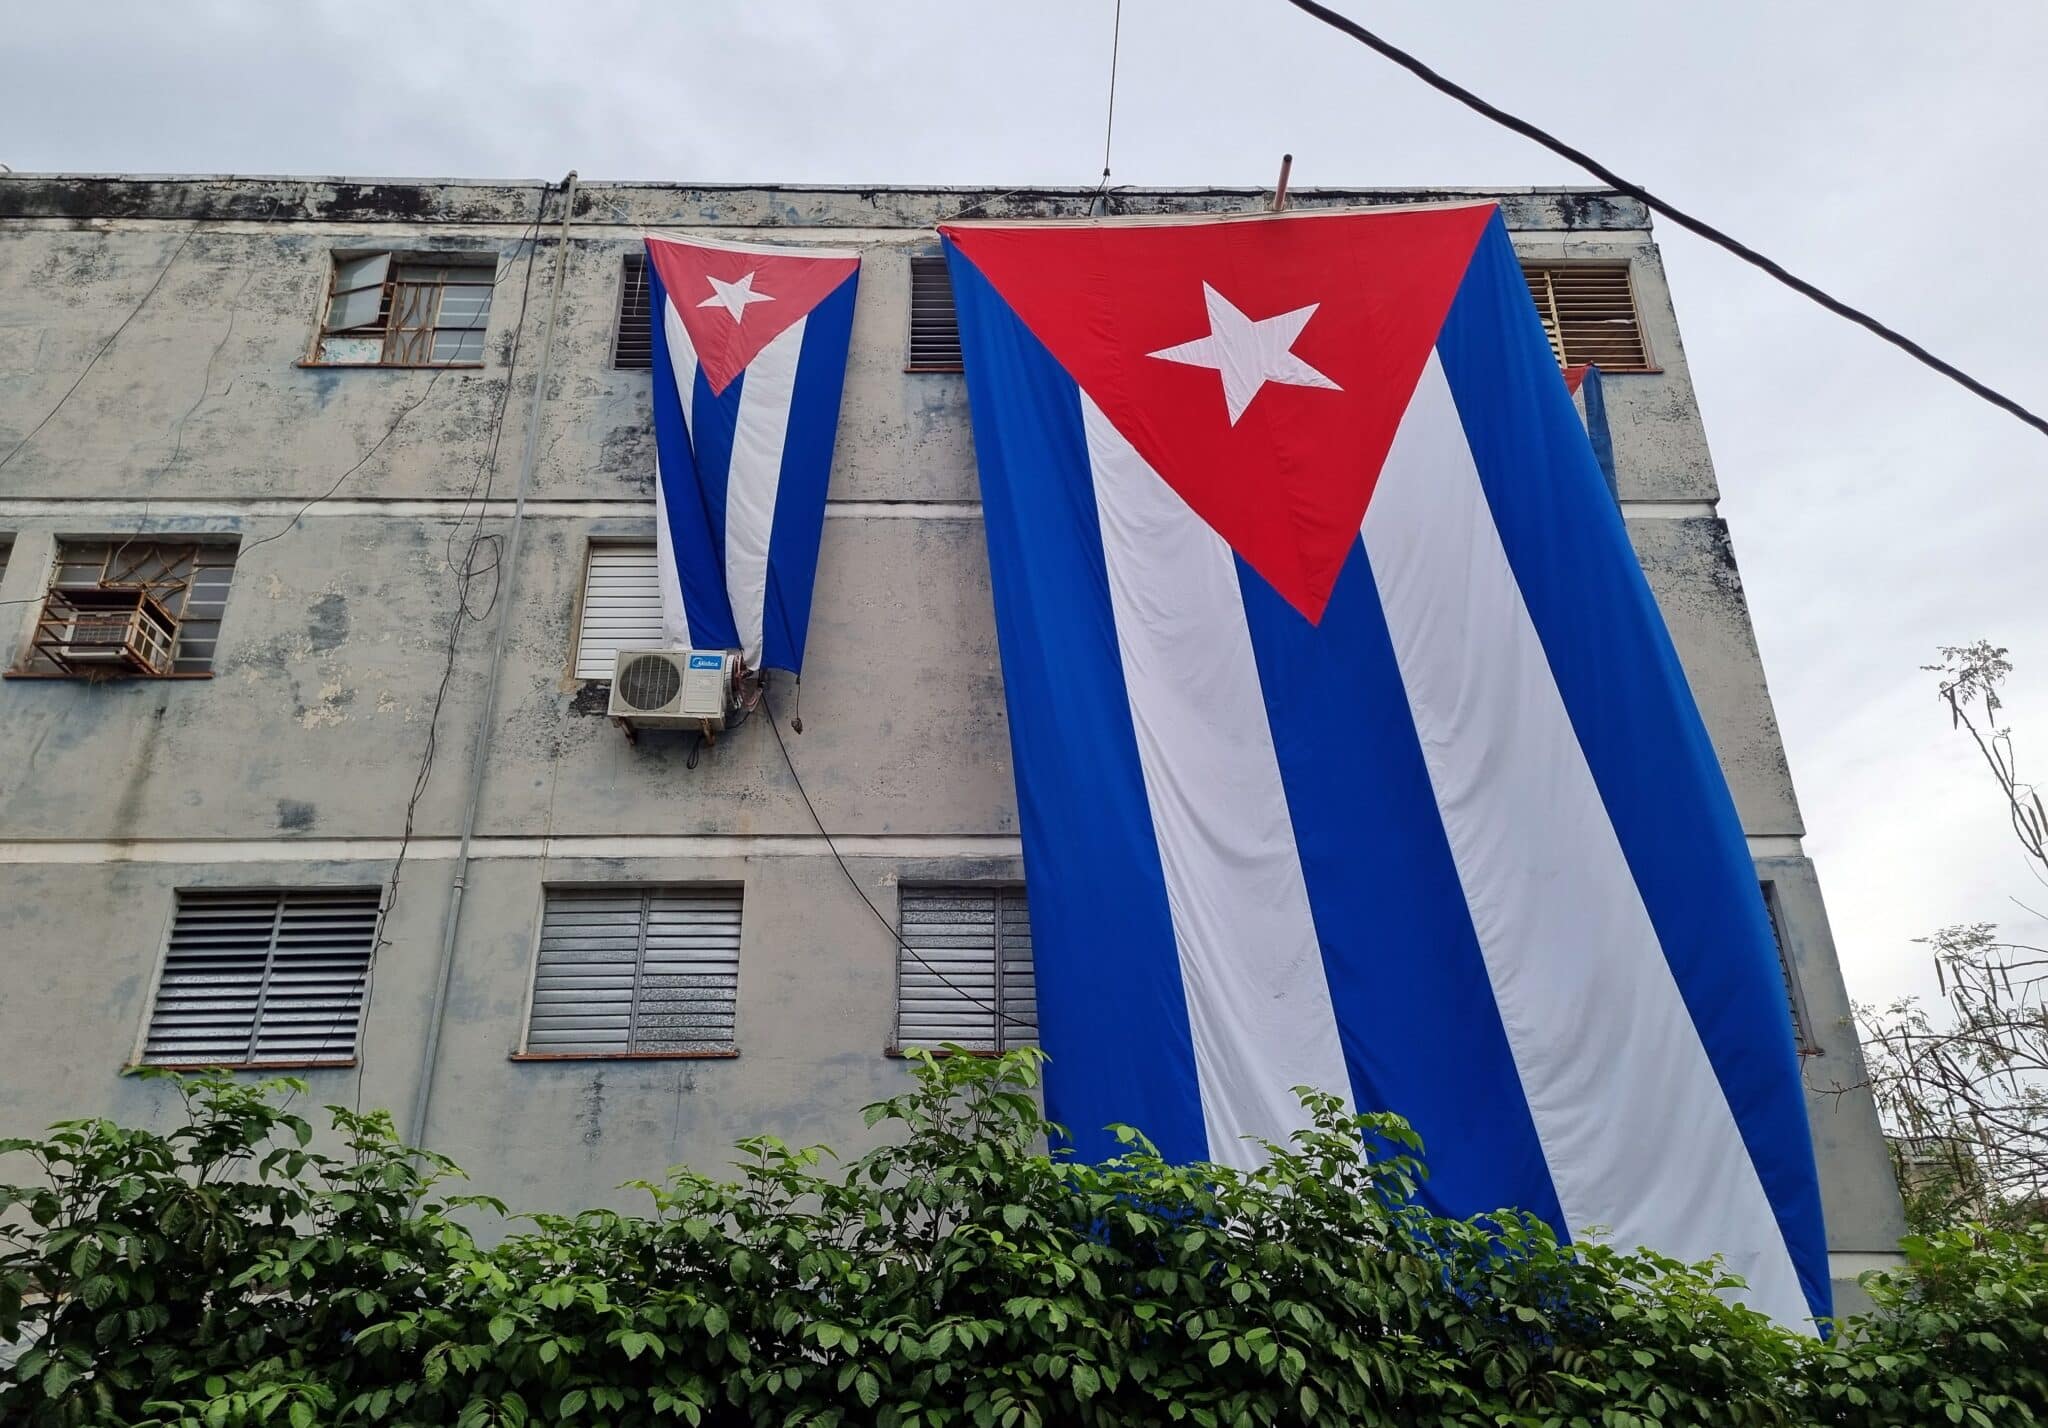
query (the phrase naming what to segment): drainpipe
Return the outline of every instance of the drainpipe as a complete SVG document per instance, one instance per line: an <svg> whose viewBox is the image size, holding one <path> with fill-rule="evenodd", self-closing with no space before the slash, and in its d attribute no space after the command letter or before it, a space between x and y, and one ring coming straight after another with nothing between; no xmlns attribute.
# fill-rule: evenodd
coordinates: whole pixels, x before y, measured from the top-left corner
<svg viewBox="0 0 2048 1428"><path fill-rule="evenodd" d="M407 1136L408 1143L423 1146L461 916L471 861L471 850L490 745L490 738L512 619L512 598L517 574L524 515L536 462L538 429L549 370L566 265L568 237L578 185L577 173L571 170L563 181L564 205L557 246L545 334L538 363L522 452L515 507L500 566L501 582L488 681L474 740L458 854L444 919L438 971Z"/></svg>

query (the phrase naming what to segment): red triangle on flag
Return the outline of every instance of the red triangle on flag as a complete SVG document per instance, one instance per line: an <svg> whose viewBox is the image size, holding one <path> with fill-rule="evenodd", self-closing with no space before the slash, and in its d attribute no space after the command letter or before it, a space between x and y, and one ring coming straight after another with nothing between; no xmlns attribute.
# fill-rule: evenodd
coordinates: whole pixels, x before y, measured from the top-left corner
<svg viewBox="0 0 2048 1428"><path fill-rule="evenodd" d="M1242 558L1311 621L1318 621L1357 535L1382 464L1494 204L1289 214L1223 220L1046 225L958 224L942 229L1127 441Z"/></svg>
<svg viewBox="0 0 2048 1428"><path fill-rule="evenodd" d="M804 317L860 267L857 253L649 237L645 240L649 258L694 347L698 364L714 394L722 392L768 343Z"/></svg>

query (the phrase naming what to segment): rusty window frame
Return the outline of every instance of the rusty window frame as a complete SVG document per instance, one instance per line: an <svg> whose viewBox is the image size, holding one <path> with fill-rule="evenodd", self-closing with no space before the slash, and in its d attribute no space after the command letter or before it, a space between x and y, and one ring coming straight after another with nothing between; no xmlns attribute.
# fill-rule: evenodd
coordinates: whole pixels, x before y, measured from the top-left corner
<svg viewBox="0 0 2048 1428"><path fill-rule="evenodd" d="M122 672L129 678L210 678L219 632L239 551L233 540L167 540L113 536L57 539L37 625L65 618L62 591L82 586L137 591L155 603L177 623L169 669L160 673ZM86 679L107 677L108 671L67 671L37 649L34 637L9 677Z"/></svg>
<svg viewBox="0 0 2048 1428"><path fill-rule="evenodd" d="M389 250L333 251L313 348L307 366L476 368L482 367L498 272L498 257L493 253ZM381 295L375 319L344 326L335 324L338 299L376 287ZM352 359L328 356L328 342L337 339L381 339L375 359ZM378 282L341 287L347 266L377 258L385 259ZM480 291L480 300L457 320L443 321L451 292ZM450 355L436 356L444 334L456 334L456 344Z"/></svg>
<svg viewBox="0 0 2048 1428"><path fill-rule="evenodd" d="M1561 368L1595 365L1604 373L1645 373L1659 371L1650 350L1635 290L1632 264L1625 261L1566 260L1555 262L1523 262L1522 272L1554 356Z"/></svg>
<svg viewBox="0 0 2048 1428"><path fill-rule="evenodd" d="M651 293L645 246L622 256L619 293L611 353L611 366L617 370L650 370L652 365Z"/></svg>

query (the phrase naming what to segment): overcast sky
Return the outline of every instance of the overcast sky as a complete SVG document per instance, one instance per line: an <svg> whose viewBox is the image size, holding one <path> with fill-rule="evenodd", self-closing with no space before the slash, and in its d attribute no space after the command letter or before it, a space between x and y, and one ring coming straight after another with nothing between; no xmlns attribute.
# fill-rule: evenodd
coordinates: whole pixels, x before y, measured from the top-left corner
<svg viewBox="0 0 2048 1428"><path fill-rule="evenodd" d="M296 2L15 4L0 24L0 160L19 170L290 173L480 177L802 182L1095 183L1100 171L1113 0L615 4ZM2028 921L2009 899L2034 889L1973 751L1949 728L1921 666L1940 643L1987 637L2010 647L2020 668L2008 706L2023 752L2048 765L2048 441L1707 246L1667 226L1660 235L1745 582L1853 996L1872 1001L1933 985L1914 937L1952 920ZM1350 9L1439 68L1770 253L2036 408L2048 409L2048 183L2048 11L2035 0L1940 7L1876 0L1616 6L1384 0ZM1277 0L1125 0L1113 180L1135 184L1267 185L1290 149L1298 185L1588 183L1570 167L1445 100Z"/></svg>

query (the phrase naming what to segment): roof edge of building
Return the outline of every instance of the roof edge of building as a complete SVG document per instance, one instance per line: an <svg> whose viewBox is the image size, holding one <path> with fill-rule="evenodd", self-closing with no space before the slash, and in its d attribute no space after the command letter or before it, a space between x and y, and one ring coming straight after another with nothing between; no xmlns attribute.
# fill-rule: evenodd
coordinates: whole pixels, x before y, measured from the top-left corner
<svg viewBox="0 0 2048 1428"><path fill-rule="evenodd" d="M633 228L928 228L958 216L1038 219L1087 216L1098 197L1109 214L1241 212L1264 205L1270 190L1244 187L1119 186L1104 191L1082 186L780 184L593 181L578 185L577 225ZM0 176L0 219L338 223L526 224L546 180L237 175L143 175L17 172ZM1640 203L1609 189L1593 187L1328 187L1290 189L1290 206L1311 207L1496 199L1514 228L1540 230L1645 229L1650 215Z"/></svg>

